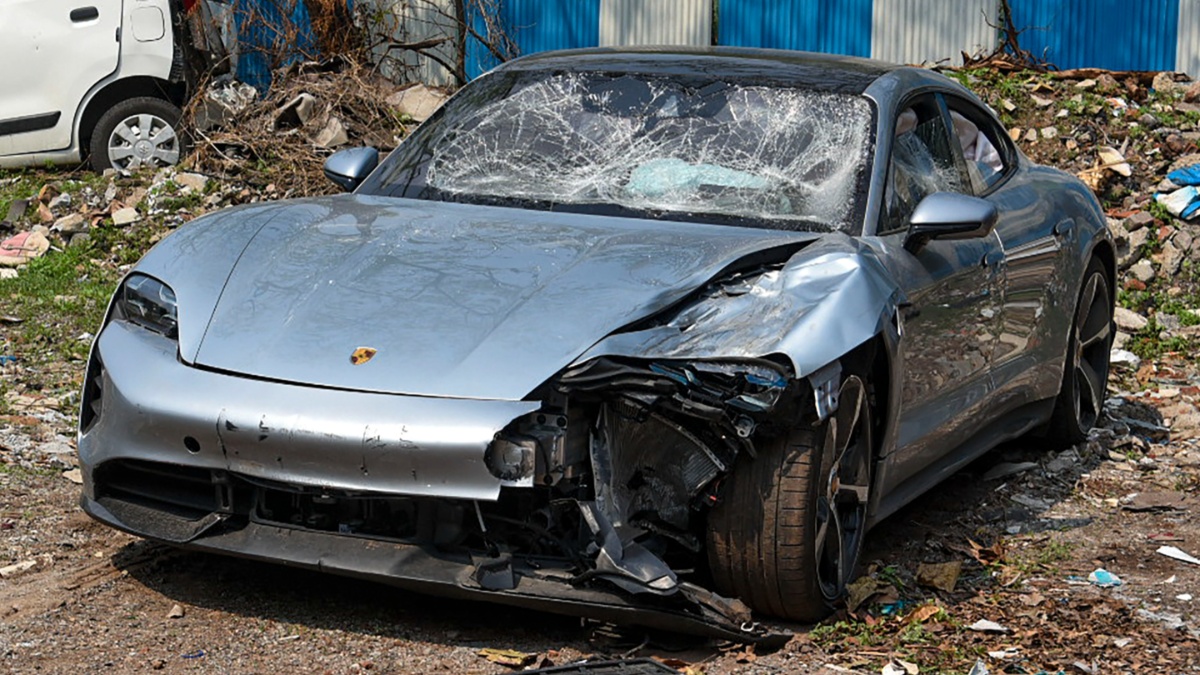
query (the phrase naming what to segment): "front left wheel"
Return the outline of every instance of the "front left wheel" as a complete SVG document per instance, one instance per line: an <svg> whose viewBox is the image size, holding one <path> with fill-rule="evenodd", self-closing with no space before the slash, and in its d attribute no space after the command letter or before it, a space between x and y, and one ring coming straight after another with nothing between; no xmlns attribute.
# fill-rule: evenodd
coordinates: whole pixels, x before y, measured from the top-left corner
<svg viewBox="0 0 1200 675"><path fill-rule="evenodd" d="M184 150L184 141L178 130L182 113L179 108L168 101L152 97L136 97L120 101L101 116L93 131L90 146L90 159L93 169L101 172L107 169L134 170L145 166L158 167L170 166L179 162Z"/></svg>
<svg viewBox="0 0 1200 675"><path fill-rule="evenodd" d="M757 458L742 457L724 485L722 501L710 513L707 540L708 561L717 591L740 598L758 612L788 619L813 623L829 614L853 578L866 529L873 457L871 408L865 382L852 374L841 381L838 410L823 423L816 423L814 410L805 410L791 432L759 448Z"/></svg>

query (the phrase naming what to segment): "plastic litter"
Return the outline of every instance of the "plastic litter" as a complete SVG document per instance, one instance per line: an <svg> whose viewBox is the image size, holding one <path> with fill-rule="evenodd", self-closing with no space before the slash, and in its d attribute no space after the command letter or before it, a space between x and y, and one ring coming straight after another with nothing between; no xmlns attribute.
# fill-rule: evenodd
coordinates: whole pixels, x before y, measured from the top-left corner
<svg viewBox="0 0 1200 675"><path fill-rule="evenodd" d="M1166 194L1156 194L1156 200L1166 208L1171 214L1186 220L1200 213L1200 189L1195 186L1188 186Z"/></svg>
<svg viewBox="0 0 1200 675"><path fill-rule="evenodd" d="M1172 546L1162 546L1155 551L1160 554L1189 564L1200 565L1200 560L1176 547Z"/></svg>
<svg viewBox="0 0 1200 675"><path fill-rule="evenodd" d="M983 660L978 659L967 675L989 675L989 671Z"/></svg>
<svg viewBox="0 0 1200 675"><path fill-rule="evenodd" d="M966 628L969 630L980 632L1003 633L1009 632L1009 629L996 622L984 619L980 619Z"/></svg>
<svg viewBox="0 0 1200 675"><path fill-rule="evenodd" d="M881 670L881 675L917 675L920 671L918 665L899 659L893 659Z"/></svg>
<svg viewBox="0 0 1200 675"><path fill-rule="evenodd" d="M1097 586L1105 588L1115 587L1123 585L1123 581L1116 575L1102 568L1098 568L1088 575L1088 581Z"/></svg>
<svg viewBox="0 0 1200 675"><path fill-rule="evenodd" d="M899 600L895 602L881 604L879 610L881 614L887 616L899 614L914 603L912 601L904 600Z"/></svg>
<svg viewBox="0 0 1200 675"><path fill-rule="evenodd" d="M1196 164L1167 173L1167 179L1179 186L1200 186L1200 164Z"/></svg>
<svg viewBox="0 0 1200 675"><path fill-rule="evenodd" d="M202 658L206 656L206 652L202 649L180 655L183 659L195 659Z"/></svg>

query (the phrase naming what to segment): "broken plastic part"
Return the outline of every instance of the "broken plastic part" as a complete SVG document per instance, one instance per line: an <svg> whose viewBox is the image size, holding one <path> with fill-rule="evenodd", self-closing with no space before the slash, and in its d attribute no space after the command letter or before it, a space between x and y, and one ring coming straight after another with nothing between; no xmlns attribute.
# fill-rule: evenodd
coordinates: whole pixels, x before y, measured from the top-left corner
<svg viewBox="0 0 1200 675"><path fill-rule="evenodd" d="M813 387L817 415L820 422L828 419L838 408L839 387L841 379L841 363L836 361L817 370L809 376L809 380Z"/></svg>
<svg viewBox="0 0 1200 675"><path fill-rule="evenodd" d="M832 230L848 230L861 171L866 164L870 141L871 105L860 97L763 86L717 83L695 90L675 79L614 77L593 73L537 74L518 81L505 98L484 103L443 130L434 144L427 176L428 185L451 194L521 199L556 204L609 204L636 210L706 213L780 221L809 221Z"/></svg>
<svg viewBox="0 0 1200 675"><path fill-rule="evenodd" d="M613 525L596 502L578 502L583 520L592 533L598 548L595 561L596 568L590 576L602 577L626 591L632 593L652 593L662 595L670 595L677 591L678 580L675 574L666 563L639 544L631 541L622 541Z"/></svg>

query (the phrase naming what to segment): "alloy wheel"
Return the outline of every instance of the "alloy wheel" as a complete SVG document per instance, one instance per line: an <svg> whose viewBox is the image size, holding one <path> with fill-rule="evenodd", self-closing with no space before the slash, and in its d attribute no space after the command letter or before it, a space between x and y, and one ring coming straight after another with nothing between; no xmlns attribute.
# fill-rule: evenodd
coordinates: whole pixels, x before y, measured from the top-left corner
<svg viewBox="0 0 1200 675"><path fill-rule="evenodd" d="M822 594L830 604L841 596L853 572L866 528L866 516L869 497L871 453L869 407L864 384L860 378L850 375L842 384L839 394L839 408L827 422L820 450L822 454L819 494L817 498L815 550L817 575Z"/></svg>
<svg viewBox="0 0 1200 675"><path fill-rule="evenodd" d="M1102 273L1095 272L1086 281L1076 314L1075 323L1073 372L1076 382L1074 400L1075 418L1083 430L1090 428L1097 422L1103 404L1109 365L1109 355L1111 340L1111 302L1107 282Z"/></svg>

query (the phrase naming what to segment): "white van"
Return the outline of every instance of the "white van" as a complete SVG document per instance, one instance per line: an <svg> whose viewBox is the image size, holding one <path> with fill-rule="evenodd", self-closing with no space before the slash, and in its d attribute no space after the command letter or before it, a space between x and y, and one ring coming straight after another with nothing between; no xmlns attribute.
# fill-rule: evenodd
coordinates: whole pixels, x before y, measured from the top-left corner
<svg viewBox="0 0 1200 675"><path fill-rule="evenodd" d="M172 165L180 159L185 144L178 125L188 91L189 70L196 64L187 55L193 41L185 16L204 7L200 0L0 0L0 83L0 168L56 163L76 163L90 157L90 165L98 171L108 168L131 169L146 165Z"/></svg>

